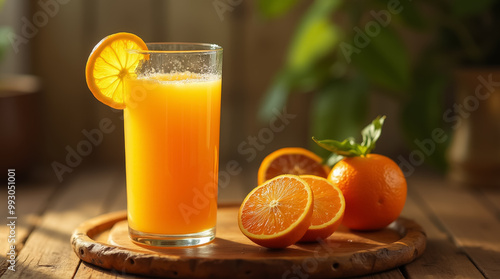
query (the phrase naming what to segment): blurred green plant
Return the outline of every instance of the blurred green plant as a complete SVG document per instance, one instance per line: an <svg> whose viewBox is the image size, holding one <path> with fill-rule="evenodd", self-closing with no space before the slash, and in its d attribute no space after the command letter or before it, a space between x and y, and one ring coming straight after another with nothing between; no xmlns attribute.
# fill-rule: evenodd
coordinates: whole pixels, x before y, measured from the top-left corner
<svg viewBox="0 0 500 279"><path fill-rule="evenodd" d="M429 138L435 128L447 129L443 119L445 93L455 68L461 65L499 64L500 35L496 30L500 23L500 1L490 0L434 0L412 1L386 0L315 0L310 3L304 12L289 45L285 63L277 74L262 100L259 116L262 120L272 118L272 108L284 106L292 93L310 92L314 95L310 112L311 135L318 138L341 139L355 136L366 120L371 91L382 92L389 95L402 105L400 124L410 148L416 149L415 140ZM274 19L287 13L302 1L294 0L258 0L258 9L265 18ZM446 167L445 154L447 144L441 144L426 161L443 171ZM401 35L409 33L427 37L427 42L418 53L410 52L411 45L403 40ZM329 155L312 143L311 148L325 156Z"/></svg>
<svg viewBox="0 0 500 279"><path fill-rule="evenodd" d="M10 28L6 27L0 27L0 61L2 60L6 52L9 45L9 39L8 35L10 31Z"/></svg>
<svg viewBox="0 0 500 279"><path fill-rule="evenodd" d="M2 60L6 52L10 42L9 41L9 33L11 29L8 27L0 26L0 61ZM2 9L4 2L4 0L0 0L0 10Z"/></svg>

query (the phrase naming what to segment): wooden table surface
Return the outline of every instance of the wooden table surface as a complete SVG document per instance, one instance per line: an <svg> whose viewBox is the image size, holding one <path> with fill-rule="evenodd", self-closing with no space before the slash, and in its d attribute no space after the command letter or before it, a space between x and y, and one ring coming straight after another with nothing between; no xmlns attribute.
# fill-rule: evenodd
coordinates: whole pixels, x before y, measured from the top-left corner
<svg viewBox="0 0 500 279"><path fill-rule="evenodd" d="M4 224L0 226L0 279L13 278L142 278L134 275L122 274L118 271L103 270L81 261L73 252L70 242L70 237L74 229L84 221L104 213L126 209L125 177L123 172L118 170L80 170L61 183L17 182L15 195L16 201L15 215L9 215L7 209L7 191L5 186L0 194L1 216ZM500 278L500 188L492 189L475 189L458 187L439 176L428 174L415 174L408 178L409 194L402 216L415 220L425 229L428 237L426 250L422 257L407 265L385 272L361 278ZM9 216L15 216L15 252L16 256L15 271L10 270L7 259L11 244L8 241L10 235ZM230 186L221 190L220 195L223 202L235 197L234 192L228 199L224 193L229 191ZM244 195L242 191L236 191L237 195Z"/></svg>

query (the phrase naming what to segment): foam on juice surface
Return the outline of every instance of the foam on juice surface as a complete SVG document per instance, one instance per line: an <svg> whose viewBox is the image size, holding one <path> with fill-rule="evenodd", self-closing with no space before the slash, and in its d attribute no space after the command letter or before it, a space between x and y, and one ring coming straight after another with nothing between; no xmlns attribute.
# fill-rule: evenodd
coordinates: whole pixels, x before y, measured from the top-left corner
<svg viewBox="0 0 500 279"><path fill-rule="evenodd" d="M219 75L211 74L202 74L194 73L188 71L184 72L164 73L152 73L136 77L138 80L145 81L149 81L162 84L167 83L167 84L178 83L194 83L201 82L216 81L221 79Z"/></svg>

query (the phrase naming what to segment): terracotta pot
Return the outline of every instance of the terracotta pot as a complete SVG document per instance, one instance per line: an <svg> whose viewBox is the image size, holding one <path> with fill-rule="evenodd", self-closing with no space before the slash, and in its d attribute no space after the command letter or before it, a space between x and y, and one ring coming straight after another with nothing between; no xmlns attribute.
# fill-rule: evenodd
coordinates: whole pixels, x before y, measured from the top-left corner
<svg viewBox="0 0 500 279"><path fill-rule="evenodd" d="M456 72L456 98L452 108L445 113L445 117L453 126L454 133L448 154L449 167L449 178L462 185L479 186L491 186L500 187L500 69L464 69Z"/></svg>
<svg viewBox="0 0 500 279"><path fill-rule="evenodd" d="M0 76L0 171L6 173L8 168L14 168L18 174L24 173L35 163L38 156L38 148L41 142L40 133L41 126L40 115L40 104L39 95L40 83L37 77L16 75L14 76Z"/></svg>

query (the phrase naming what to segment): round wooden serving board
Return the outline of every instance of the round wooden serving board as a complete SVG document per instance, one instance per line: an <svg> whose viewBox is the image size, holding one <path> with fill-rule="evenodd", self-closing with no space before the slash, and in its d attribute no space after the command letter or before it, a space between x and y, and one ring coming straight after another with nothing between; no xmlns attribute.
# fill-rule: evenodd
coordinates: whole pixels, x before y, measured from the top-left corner
<svg viewBox="0 0 500 279"><path fill-rule="evenodd" d="M232 207L219 208L216 239L209 244L190 248L174 248L152 249L136 245L129 240L125 211L99 216L80 225L72 235L71 242L75 253L84 261L108 269L129 273L174 278L302 278L306 275L310 278L334 278L369 274L394 268L412 261L423 253L426 243L426 235L420 226L411 220L400 218L385 229L372 232L363 232L351 231L342 226L326 240L318 243L297 244L284 249L274 250L261 247L248 240L239 230L237 223L238 208Z"/></svg>

